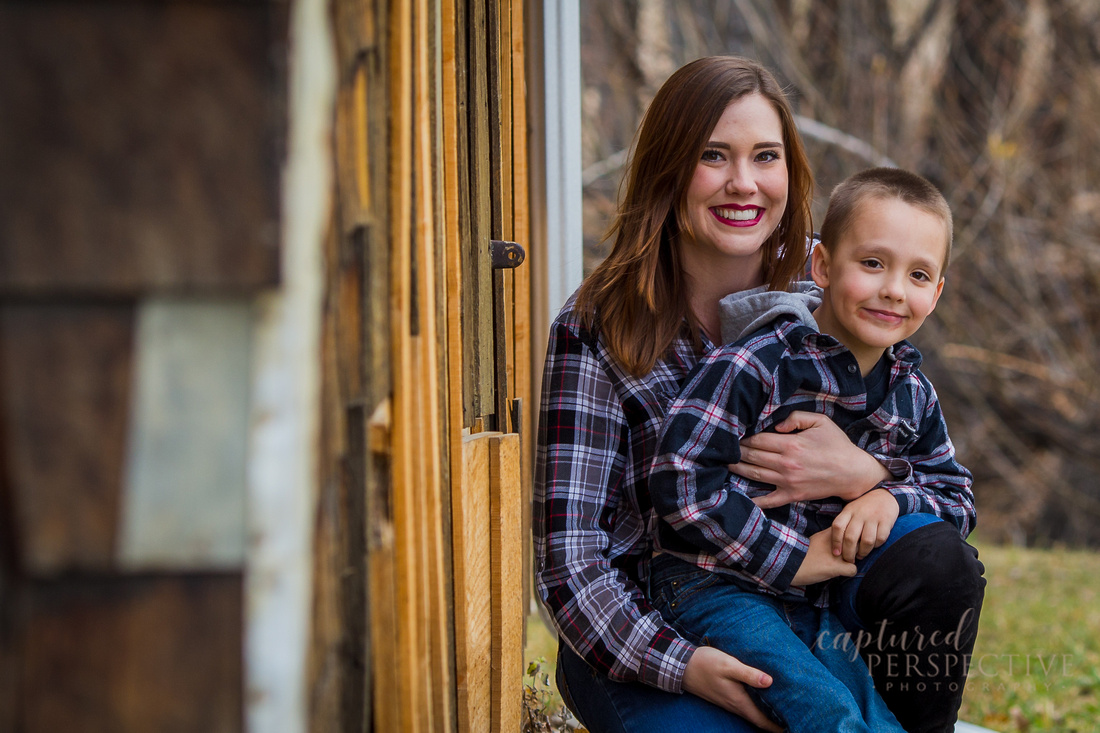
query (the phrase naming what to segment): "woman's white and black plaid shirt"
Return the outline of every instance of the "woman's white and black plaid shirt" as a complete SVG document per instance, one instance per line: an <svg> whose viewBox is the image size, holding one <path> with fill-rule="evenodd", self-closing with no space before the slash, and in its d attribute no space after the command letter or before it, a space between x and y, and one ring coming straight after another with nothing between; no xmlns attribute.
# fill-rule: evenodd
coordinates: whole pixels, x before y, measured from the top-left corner
<svg viewBox="0 0 1100 733"><path fill-rule="evenodd" d="M699 358L687 337L677 340L649 374L637 379L622 370L601 339L583 327L570 299L552 325L544 370L535 478L534 525L537 588L567 643L594 668L616 680L637 680L668 691L679 692L685 665L695 647L669 627L647 601L644 590L657 520L647 490L648 475L666 408Z"/></svg>

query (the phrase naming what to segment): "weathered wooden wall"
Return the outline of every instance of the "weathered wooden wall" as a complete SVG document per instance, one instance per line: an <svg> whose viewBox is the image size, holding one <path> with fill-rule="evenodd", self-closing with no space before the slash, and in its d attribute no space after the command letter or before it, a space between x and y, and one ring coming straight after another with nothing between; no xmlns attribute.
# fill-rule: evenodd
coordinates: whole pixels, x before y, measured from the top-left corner
<svg viewBox="0 0 1100 733"><path fill-rule="evenodd" d="M323 466L317 527L311 679L311 726L319 731L359 729L441 731L518 730L521 693L525 549L523 517L530 452L529 367L527 268L493 270L489 242L527 239L526 129L522 3L508 0L422 0L398 3L335 2L339 80L336 131L337 204L327 248L328 285L325 309Z"/></svg>
<svg viewBox="0 0 1100 733"><path fill-rule="evenodd" d="M7 731L240 731L244 726L243 637L244 517L249 301L256 292L279 284L279 169L284 119L286 7L277 3L40 3L0 5L0 211L0 642L0 729Z"/></svg>
<svg viewBox="0 0 1100 733"><path fill-rule="evenodd" d="M490 242L528 238L524 4L519 0L334 0L323 9L335 47L336 99L302 94L302 80L287 71L288 41L306 45L298 11L317 12L320 3L174 1L161 3L51 2L0 4L0 63L13 72L0 75L0 394L0 731L236 731L282 725L291 730L515 731L519 727L531 438L528 267L493 269ZM308 600L309 639L282 638L265 612ZM323 147L331 129L331 167L297 168L294 140ZM289 464L275 459L279 449L295 452L289 496L254 489ZM331 201L326 234L296 222L300 206L320 211ZM331 127L308 128L294 112L311 98ZM308 646L306 668L296 681L295 655L264 652L281 644ZM311 568L278 568L299 562L301 541L312 541ZM299 279L320 254L322 283Z"/></svg>

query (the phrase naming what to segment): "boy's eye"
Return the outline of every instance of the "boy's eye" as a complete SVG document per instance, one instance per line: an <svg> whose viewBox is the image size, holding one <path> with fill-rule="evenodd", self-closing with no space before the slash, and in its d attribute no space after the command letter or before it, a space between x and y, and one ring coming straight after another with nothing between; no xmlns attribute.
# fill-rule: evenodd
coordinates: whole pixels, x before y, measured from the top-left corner
<svg viewBox="0 0 1100 733"><path fill-rule="evenodd" d="M921 282L925 282L931 280L930 276L926 273L922 271L915 271L911 276L915 279Z"/></svg>
<svg viewBox="0 0 1100 733"><path fill-rule="evenodd" d="M881 262L875 259L865 259L861 261L862 265L869 268L876 269L882 267Z"/></svg>

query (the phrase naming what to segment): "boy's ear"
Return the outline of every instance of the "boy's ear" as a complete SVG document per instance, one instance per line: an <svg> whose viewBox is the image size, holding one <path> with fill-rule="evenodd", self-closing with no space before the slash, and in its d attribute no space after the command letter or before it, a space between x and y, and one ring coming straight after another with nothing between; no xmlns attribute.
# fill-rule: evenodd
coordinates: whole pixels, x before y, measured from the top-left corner
<svg viewBox="0 0 1100 733"><path fill-rule="evenodd" d="M818 244L813 250L811 254L811 275L813 280L818 286L823 288L828 286L828 252L824 246Z"/></svg>
<svg viewBox="0 0 1100 733"><path fill-rule="evenodd" d="M938 283L936 288L936 292L932 304L932 310L934 310L942 293L945 283L945 278L941 277Z"/></svg>

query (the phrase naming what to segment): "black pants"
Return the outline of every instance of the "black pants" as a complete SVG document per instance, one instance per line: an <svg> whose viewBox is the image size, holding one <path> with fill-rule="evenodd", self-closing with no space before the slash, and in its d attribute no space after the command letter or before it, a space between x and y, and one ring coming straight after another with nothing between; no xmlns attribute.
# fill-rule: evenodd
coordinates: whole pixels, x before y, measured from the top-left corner
<svg viewBox="0 0 1100 733"><path fill-rule="evenodd" d="M889 547L866 573L855 599L855 609L866 630L859 640L862 654L874 678L876 689L908 733L953 732L974 645L985 588L984 570L976 550L962 540L955 527L945 522L936 522L911 531Z"/></svg>

